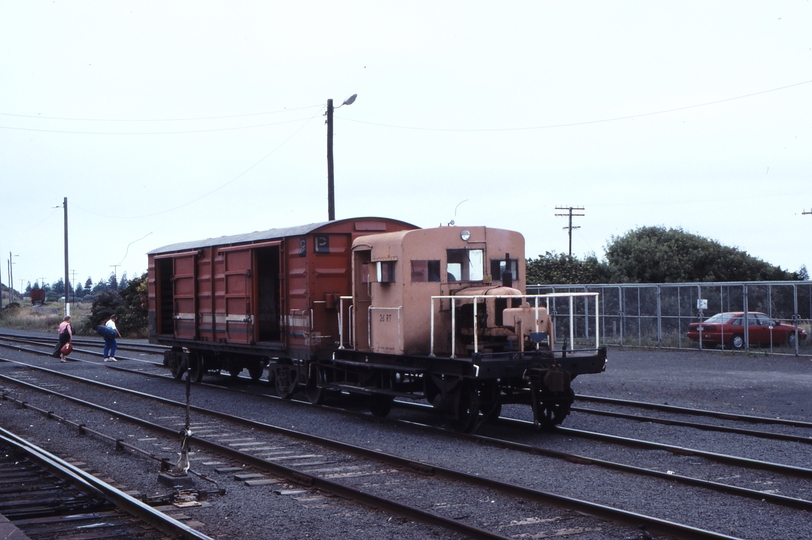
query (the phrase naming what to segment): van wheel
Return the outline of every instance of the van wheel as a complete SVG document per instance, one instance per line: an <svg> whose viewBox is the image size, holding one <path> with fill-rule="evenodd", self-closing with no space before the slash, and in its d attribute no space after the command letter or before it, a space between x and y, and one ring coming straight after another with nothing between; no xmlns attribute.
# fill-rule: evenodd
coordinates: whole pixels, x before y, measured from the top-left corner
<svg viewBox="0 0 812 540"><path fill-rule="evenodd" d="M369 409L372 414L377 417L383 418L387 416L391 410L393 402L393 398L389 396L377 394L373 394L370 398Z"/></svg>
<svg viewBox="0 0 812 540"><path fill-rule="evenodd" d="M327 381L326 371L323 368L315 364L311 364L309 367L309 372L306 384L306 394L309 401L315 405L321 404L324 400L326 390L322 387Z"/></svg>
<svg viewBox="0 0 812 540"><path fill-rule="evenodd" d="M197 383L202 382L203 376L206 371L204 367L204 360L203 356L199 354L194 352L190 352L189 357L191 365L191 381Z"/></svg>
<svg viewBox="0 0 812 540"><path fill-rule="evenodd" d="M264 371L264 367L262 363L258 361L249 363L248 368L248 372L252 381L256 382L260 380Z"/></svg>

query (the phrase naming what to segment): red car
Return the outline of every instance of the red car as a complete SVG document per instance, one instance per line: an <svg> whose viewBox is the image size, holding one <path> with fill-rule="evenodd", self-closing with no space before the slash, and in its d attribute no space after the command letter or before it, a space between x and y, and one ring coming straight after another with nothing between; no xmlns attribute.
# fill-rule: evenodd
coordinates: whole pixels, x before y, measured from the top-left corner
<svg viewBox="0 0 812 540"><path fill-rule="evenodd" d="M687 338L699 342L701 330L703 345L714 346L722 344L737 349L743 348L745 341L745 312L726 312L717 314L701 323L691 323L688 328ZM807 333L799 327L780 323L763 313L755 312L747 312L747 321L749 345L775 346L787 344L794 347L797 327L797 337L803 340L807 338Z"/></svg>

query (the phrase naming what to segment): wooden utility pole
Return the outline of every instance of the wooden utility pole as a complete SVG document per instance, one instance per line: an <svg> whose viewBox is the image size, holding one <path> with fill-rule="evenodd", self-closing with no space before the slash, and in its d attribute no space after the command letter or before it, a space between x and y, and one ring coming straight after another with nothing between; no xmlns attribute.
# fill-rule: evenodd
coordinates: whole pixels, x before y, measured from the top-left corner
<svg viewBox="0 0 812 540"><path fill-rule="evenodd" d="M334 108L332 99L327 99L326 121L327 127L327 155L328 177L328 220L331 221L335 220L334 193L334 175L333 152L333 116Z"/></svg>
<svg viewBox="0 0 812 540"><path fill-rule="evenodd" d="M69 281L69 262L68 239L68 197L63 197L64 223L64 269L65 291L65 315L70 316L70 297L68 293Z"/></svg>
<svg viewBox="0 0 812 540"><path fill-rule="evenodd" d="M355 100L358 94L353 94L337 107L334 107L332 98L327 100L327 110L325 114L326 118L327 132L327 156L328 178L328 220L331 221L335 220L335 206L334 183L333 143L333 115L334 109L346 105L351 105Z"/></svg>
<svg viewBox="0 0 812 540"><path fill-rule="evenodd" d="M572 221L572 217L582 217L586 215L582 213L574 213L574 211L585 211L584 207L556 207L556 210L566 210L569 212L566 214L554 214L558 217L569 217L569 225L563 229L568 229L569 241L569 257L573 256L572 255L572 230L580 228L579 226L573 226Z"/></svg>

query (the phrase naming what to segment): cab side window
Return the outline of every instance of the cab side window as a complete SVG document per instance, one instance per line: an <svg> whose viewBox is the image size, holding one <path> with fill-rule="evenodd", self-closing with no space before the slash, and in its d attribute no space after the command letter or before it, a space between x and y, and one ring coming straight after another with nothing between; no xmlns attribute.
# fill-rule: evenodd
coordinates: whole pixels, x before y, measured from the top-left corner
<svg viewBox="0 0 812 540"><path fill-rule="evenodd" d="M440 260L411 260L411 282L440 282Z"/></svg>
<svg viewBox="0 0 812 540"><path fill-rule="evenodd" d="M509 271L514 282L518 280L518 259L510 259L507 261L503 259L493 259L490 261L491 265L491 275L494 280L501 281L504 273L508 271L508 264L509 266Z"/></svg>

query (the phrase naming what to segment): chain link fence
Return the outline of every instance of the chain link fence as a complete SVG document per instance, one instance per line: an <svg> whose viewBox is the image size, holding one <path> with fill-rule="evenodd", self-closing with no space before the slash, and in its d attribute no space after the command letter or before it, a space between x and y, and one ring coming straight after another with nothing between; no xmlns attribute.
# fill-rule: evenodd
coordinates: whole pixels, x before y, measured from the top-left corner
<svg viewBox="0 0 812 540"><path fill-rule="evenodd" d="M713 348L714 346L687 339L688 324L703 321L716 313L727 312L763 313L781 323L797 326L809 335L812 323L812 281L774 281L770 282L748 282L641 284L545 285L527 285L527 294L540 294L570 292L596 292L600 294L598 329L595 325L595 301L578 300L572 308L576 314L575 330L571 330L568 318L570 307L567 302L552 300L550 310L555 317L557 341L562 341L562 335L569 342L568 347L575 348L587 343L594 343L595 333L599 332L601 343L607 345L687 349ZM751 344L747 338L742 349L790 355L812 354L812 338L794 340L792 344L785 343Z"/></svg>

